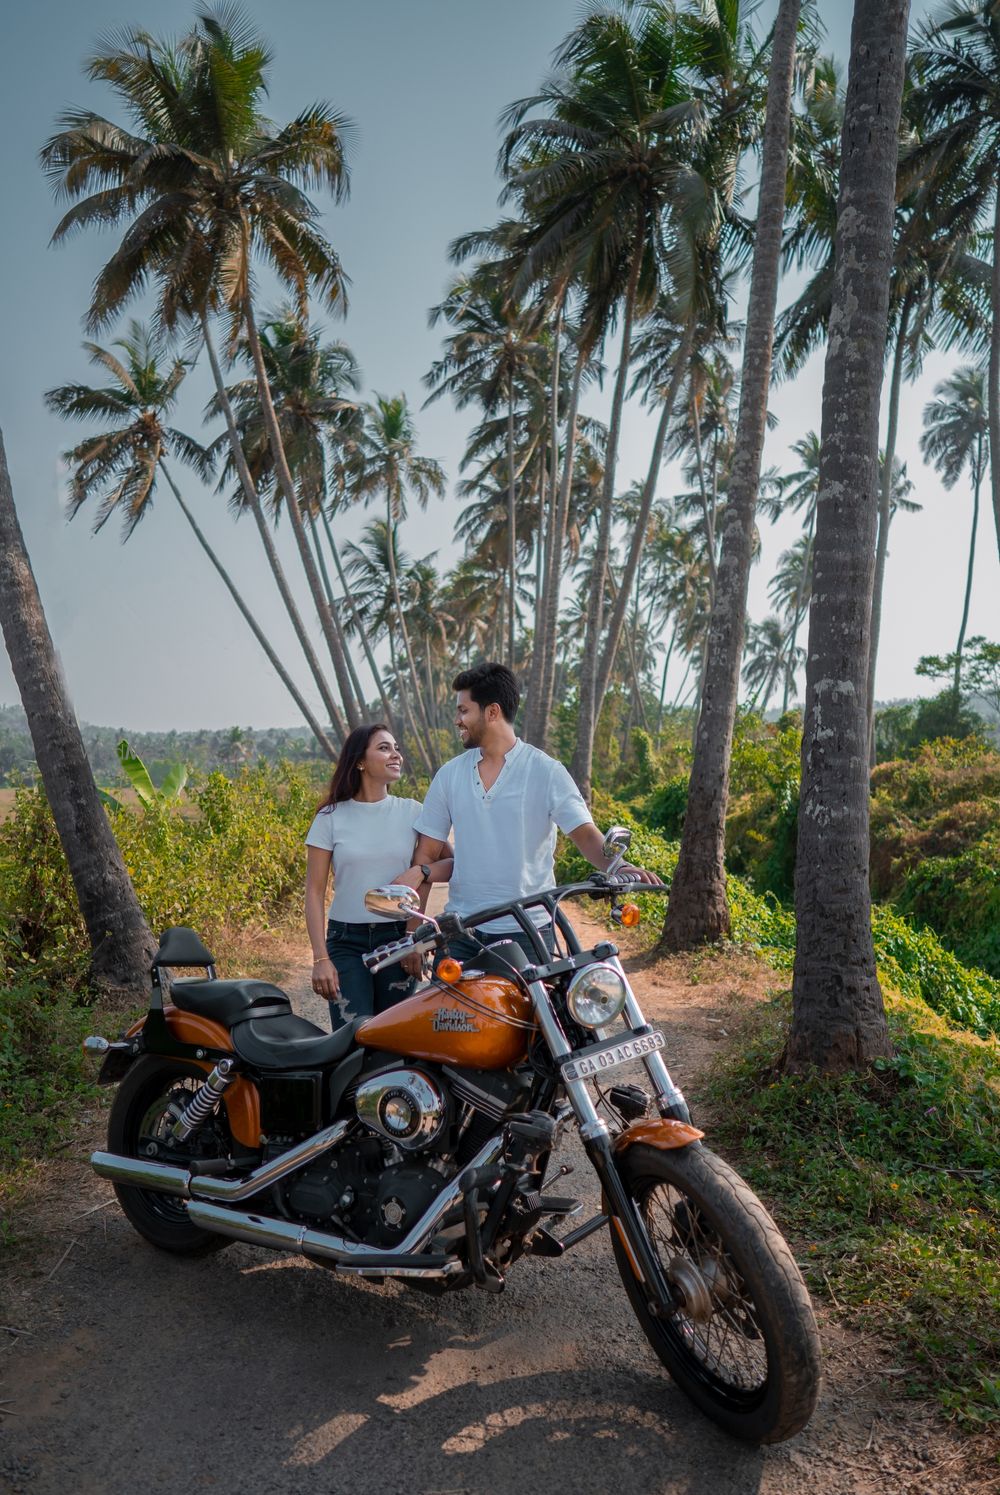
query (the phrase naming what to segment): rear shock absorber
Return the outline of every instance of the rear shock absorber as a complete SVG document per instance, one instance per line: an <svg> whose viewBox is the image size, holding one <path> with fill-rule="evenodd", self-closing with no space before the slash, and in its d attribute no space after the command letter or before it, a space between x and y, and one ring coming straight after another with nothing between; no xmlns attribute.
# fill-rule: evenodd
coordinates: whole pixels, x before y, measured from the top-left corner
<svg viewBox="0 0 1000 1495"><path fill-rule="evenodd" d="M170 1144L186 1141L194 1131L200 1127L216 1109L224 1091L231 1081L235 1060L225 1058L219 1060L204 1082L192 1096L170 1130L169 1139Z"/></svg>

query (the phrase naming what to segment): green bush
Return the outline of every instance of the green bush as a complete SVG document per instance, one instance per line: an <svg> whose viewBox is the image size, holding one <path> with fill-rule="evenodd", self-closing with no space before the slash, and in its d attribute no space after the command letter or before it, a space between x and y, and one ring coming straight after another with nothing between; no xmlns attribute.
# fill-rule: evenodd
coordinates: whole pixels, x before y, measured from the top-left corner
<svg viewBox="0 0 1000 1495"><path fill-rule="evenodd" d="M110 809L108 814L143 911L155 934L170 924L190 924L209 940L231 927L272 925L283 916L304 885L304 837L318 797L317 785L307 769L285 765L274 768L264 764L242 769L232 780L216 771L190 789L184 806L155 802L143 809ZM9 969L50 973L75 984L82 979L89 949L65 860L43 792L23 787L17 794L13 812L0 829L0 962Z"/></svg>
<svg viewBox="0 0 1000 1495"><path fill-rule="evenodd" d="M63 1136L77 1113L81 1100L92 1098L96 1090L82 1056L81 1043L93 1019L70 989L26 977L13 978L8 971L0 980L0 1167L16 1162L21 1156L48 1149Z"/></svg>
<svg viewBox="0 0 1000 1495"><path fill-rule="evenodd" d="M778 1067L790 1016L787 994L750 1012L713 1076L709 1090L717 1138L737 1153L742 1173L776 1205L784 1227L811 1243L803 1254L809 1286L851 1320L894 1338L909 1374L907 1390L938 1397L946 1411L976 1426L1000 1417L1000 1045L954 1034L917 1000L891 997L887 1005L895 1056L864 1075L798 1077L781 1074Z"/></svg>

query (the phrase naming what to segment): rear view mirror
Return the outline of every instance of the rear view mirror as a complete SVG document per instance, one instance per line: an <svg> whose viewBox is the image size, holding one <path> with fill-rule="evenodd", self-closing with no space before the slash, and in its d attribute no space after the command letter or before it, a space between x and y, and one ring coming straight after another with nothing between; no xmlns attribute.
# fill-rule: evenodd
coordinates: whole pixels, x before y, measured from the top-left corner
<svg viewBox="0 0 1000 1495"><path fill-rule="evenodd" d="M613 873L620 867L624 860L632 839L632 833L628 828L620 826L611 826L607 832L603 841L602 850L605 857L613 858L605 870L605 874Z"/></svg>
<svg viewBox="0 0 1000 1495"><path fill-rule="evenodd" d="M405 884L390 884L367 891L364 899L366 911L380 917L396 920L409 917L420 912L419 900L414 889Z"/></svg>

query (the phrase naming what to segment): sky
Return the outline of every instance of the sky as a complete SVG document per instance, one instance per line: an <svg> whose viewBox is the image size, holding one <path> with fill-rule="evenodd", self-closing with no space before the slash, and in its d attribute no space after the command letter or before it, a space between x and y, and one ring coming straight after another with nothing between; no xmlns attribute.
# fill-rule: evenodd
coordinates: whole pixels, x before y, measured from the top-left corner
<svg viewBox="0 0 1000 1495"><path fill-rule="evenodd" d="M0 371L0 418L18 511L50 626L79 717L99 725L155 730L298 724L300 716L216 578L165 488L126 546L112 523L94 537L86 512L67 522L62 452L84 433L45 411L44 390L93 375L81 346L90 286L117 240L92 230L55 249L48 242L60 212L36 158L60 111L73 104L116 114L116 102L83 76L82 62L102 35L126 23L162 33L183 33L195 10L187 0L39 0L7 11L0 75L0 163L9 207L0 246L0 301L4 342ZM327 99L356 123L350 140L351 196L345 206L320 198L324 227L351 278L350 313L328 330L349 343L360 361L365 392L405 393L418 414L421 451L442 461L449 476L449 496L406 521L402 548L448 567L457 559L455 480L472 416L442 399L421 412L423 375L440 350L440 331L428 328L427 309L441 300L453 272L446 250L453 237L497 218L497 119L506 104L535 90L548 68L553 50L581 14L575 0L325 0L251 0L246 7L274 49L268 113L283 122L315 99ZM899 448L923 512L897 518L891 537L876 694L887 701L933 689L912 674L919 655L951 649L959 627L972 498L963 484L948 493L919 457L920 412L956 358L933 354L920 380L904 389ZM306 678L251 521L234 524L222 499L185 472L184 493L282 656L305 686ZM765 464L788 465L788 446L820 422L822 355L816 355L794 382L775 386ZM998 638L998 552L988 501L984 501L969 632ZM646 472L653 436L652 419L636 404L627 408L616 484L620 491ZM768 612L767 583L781 550L796 538L796 522L763 527L763 555L752 575L748 613L758 621ZM205 440L202 412L210 391L206 372L197 367L185 384L175 424ZM845 0L819 0L830 49L847 64L850 12ZM0 654L0 705L19 699L5 656ZM586 403L590 413L606 419L612 386L609 379ZM340 536L352 539L369 516L362 510L344 520ZM298 566L284 526L278 540L291 575ZM677 471L664 466L659 492L680 486ZM791 300L798 282L789 277L779 291L779 305ZM926 0L913 0L914 21L931 9Z"/></svg>

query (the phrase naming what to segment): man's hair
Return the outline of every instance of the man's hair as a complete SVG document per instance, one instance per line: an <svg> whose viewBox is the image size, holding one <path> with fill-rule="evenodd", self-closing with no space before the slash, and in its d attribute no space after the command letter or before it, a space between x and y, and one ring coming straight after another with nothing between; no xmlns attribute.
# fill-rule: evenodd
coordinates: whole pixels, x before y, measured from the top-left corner
<svg viewBox="0 0 1000 1495"><path fill-rule="evenodd" d="M452 689L457 692L467 690L473 702L484 709L491 704L498 704L504 718L510 723L514 723L520 698L520 693L514 673L501 663L493 661L479 664L460 673L452 682Z"/></svg>

